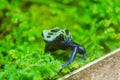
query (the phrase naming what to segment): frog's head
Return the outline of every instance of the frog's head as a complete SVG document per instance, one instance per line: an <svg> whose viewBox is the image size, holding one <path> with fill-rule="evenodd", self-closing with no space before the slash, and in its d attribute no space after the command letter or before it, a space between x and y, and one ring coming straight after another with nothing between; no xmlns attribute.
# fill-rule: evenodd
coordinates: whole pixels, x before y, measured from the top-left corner
<svg viewBox="0 0 120 80"><path fill-rule="evenodd" d="M42 35L46 43L47 42L49 43L57 40L59 41L62 40L71 40L72 37L71 36L70 32L66 29L65 28L63 29L57 27L49 30L43 30Z"/></svg>

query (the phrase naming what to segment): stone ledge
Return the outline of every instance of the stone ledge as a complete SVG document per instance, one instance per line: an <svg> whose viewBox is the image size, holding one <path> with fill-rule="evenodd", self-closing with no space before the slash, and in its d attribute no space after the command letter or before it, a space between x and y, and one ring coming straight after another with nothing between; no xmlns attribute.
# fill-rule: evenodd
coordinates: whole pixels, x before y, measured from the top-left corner
<svg viewBox="0 0 120 80"><path fill-rule="evenodd" d="M109 53L106 55L86 65L74 71L69 74L64 76L64 77L57 79L58 80L120 80L120 48L116 50L110 53Z"/></svg>

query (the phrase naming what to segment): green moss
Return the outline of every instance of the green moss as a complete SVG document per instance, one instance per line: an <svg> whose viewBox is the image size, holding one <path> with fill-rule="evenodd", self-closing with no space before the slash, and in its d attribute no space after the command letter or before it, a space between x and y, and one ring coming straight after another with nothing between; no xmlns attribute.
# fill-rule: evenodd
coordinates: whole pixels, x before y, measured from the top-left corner
<svg viewBox="0 0 120 80"><path fill-rule="evenodd" d="M19 79L24 80L52 80L62 76L98 58L115 49L119 47L120 43L120 27L119 29L120 21L120 4L119 6L120 1L118 0L109 0L101 1L91 0L93 1L87 0L83 0L79 1L75 0L64 0L66 1L56 0L45 1L41 0L0 0L1 5L0 6L0 75L0 79L19 80ZM63 71L59 72L63 63L68 60L71 53L70 51L62 51L60 50L55 53L57 54L52 54L44 53L44 46L45 44L42 38L41 33L44 29L49 29L51 28L56 27L68 28L72 34L73 38L73 40L82 45L86 48L88 56L86 60L82 59L79 54L77 56L74 62L65 68Z"/></svg>

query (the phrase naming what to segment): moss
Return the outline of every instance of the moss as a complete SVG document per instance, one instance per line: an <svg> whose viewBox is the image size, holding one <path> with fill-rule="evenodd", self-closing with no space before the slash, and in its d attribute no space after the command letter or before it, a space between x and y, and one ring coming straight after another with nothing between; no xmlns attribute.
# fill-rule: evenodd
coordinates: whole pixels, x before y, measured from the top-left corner
<svg viewBox="0 0 120 80"><path fill-rule="evenodd" d="M1 0L0 3L2 3L0 6L0 75L0 79L4 79L17 80L21 79L36 80L40 80L44 79L48 80L52 80L62 76L72 71L77 68L82 66L94 60L119 47L120 43L120 27L119 29L120 21L120 8L119 10L120 4L119 6L120 1L116 0L112 1L112 0L101 1L91 0L93 1L86 0L88 1L80 0L82 1L72 0L67 0L63 1L57 0L46 1L40 0ZM81 59L79 53L77 56L74 62L64 69L63 71L59 72L61 68L61 65L67 60L66 58L67 56L69 60L70 51L57 51L56 54L52 54L44 53L44 46L45 44L42 38L41 34L44 29L49 29L55 27L57 27L55 26L69 29L72 34L74 41L82 45L86 48L88 56L86 60ZM63 54L67 54L65 55L63 57Z"/></svg>

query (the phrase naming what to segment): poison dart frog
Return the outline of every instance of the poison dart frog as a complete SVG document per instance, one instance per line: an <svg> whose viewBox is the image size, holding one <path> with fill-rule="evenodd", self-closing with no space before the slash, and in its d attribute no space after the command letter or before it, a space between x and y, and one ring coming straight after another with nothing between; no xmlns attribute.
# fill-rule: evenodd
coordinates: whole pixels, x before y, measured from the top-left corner
<svg viewBox="0 0 120 80"><path fill-rule="evenodd" d="M52 29L47 30L43 30L42 34L43 38L46 43L45 48L45 52L53 52L59 49L65 50L69 48L72 49L72 53L70 58L67 62L62 65L62 69L66 68L65 67L73 62L75 58L77 53L80 53L83 58L86 58L86 52L85 48L73 41L72 36L68 29L64 28L61 28L57 27Z"/></svg>

